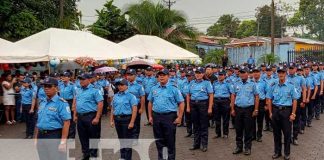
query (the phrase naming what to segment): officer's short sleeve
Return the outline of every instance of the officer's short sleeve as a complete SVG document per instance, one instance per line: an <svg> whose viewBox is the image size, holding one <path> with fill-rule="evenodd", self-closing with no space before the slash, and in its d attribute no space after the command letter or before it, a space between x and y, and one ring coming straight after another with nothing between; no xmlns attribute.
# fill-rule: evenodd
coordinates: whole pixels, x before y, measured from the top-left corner
<svg viewBox="0 0 324 160"><path fill-rule="evenodd" d="M130 94L130 103L132 107L135 106L139 105L138 104L136 97L132 94Z"/></svg>
<svg viewBox="0 0 324 160"><path fill-rule="evenodd" d="M152 93L153 95L152 91L153 91L152 89L149 93L148 97L147 98L148 101L152 102L153 101L153 97Z"/></svg>
<svg viewBox="0 0 324 160"><path fill-rule="evenodd" d="M207 92L208 94L212 94L213 93L213 89L212 85L210 81L206 81L206 86Z"/></svg>
<svg viewBox="0 0 324 160"><path fill-rule="evenodd" d="M255 95L259 95L260 92L259 88L258 88L256 83L254 83L253 86L253 94Z"/></svg>
<svg viewBox="0 0 324 160"><path fill-rule="evenodd" d="M273 98L273 90L274 86L269 86L266 93L266 98L271 99Z"/></svg>
<svg viewBox="0 0 324 160"><path fill-rule="evenodd" d="M184 99L179 89L175 88L174 89L174 94L176 95L174 95L177 102L178 103L184 102Z"/></svg>
<svg viewBox="0 0 324 160"><path fill-rule="evenodd" d="M320 81L314 76L313 77L315 86L316 85L320 85Z"/></svg>
<svg viewBox="0 0 324 160"><path fill-rule="evenodd" d="M227 84L228 89L231 95L232 94L234 93L234 88L232 84L228 83Z"/></svg>
<svg viewBox="0 0 324 160"><path fill-rule="evenodd" d="M71 111L68 103L66 102L62 102L59 115L62 120L67 121L65 120L70 120L72 118L71 115Z"/></svg>
<svg viewBox="0 0 324 160"><path fill-rule="evenodd" d="M99 89L95 89L94 94L95 101L98 103L99 102L104 100L103 97L103 96L100 90Z"/></svg>
<svg viewBox="0 0 324 160"><path fill-rule="evenodd" d="M306 82L305 78L301 77L301 85L302 87L306 87Z"/></svg>
<svg viewBox="0 0 324 160"><path fill-rule="evenodd" d="M145 92L143 87L140 85L139 95L141 96L145 96Z"/></svg>
<svg viewBox="0 0 324 160"><path fill-rule="evenodd" d="M295 85L291 85L291 94L293 99L295 100L299 99L298 94L296 87L293 86Z"/></svg>
<svg viewBox="0 0 324 160"><path fill-rule="evenodd" d="M189 92L189 86L188 88L189 85L184 84L183 91L183 92L186 96Z"/></svg>

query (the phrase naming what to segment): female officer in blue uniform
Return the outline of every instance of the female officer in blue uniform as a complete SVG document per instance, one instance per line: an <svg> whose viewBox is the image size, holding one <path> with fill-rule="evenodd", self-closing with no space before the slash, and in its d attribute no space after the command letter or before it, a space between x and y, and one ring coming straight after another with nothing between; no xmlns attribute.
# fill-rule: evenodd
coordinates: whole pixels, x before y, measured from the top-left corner
<svg viewBox="0 0 324 160"><path fill-rule="evenodd" d="M195 150L200 149L201 144L202 146L202 151L205 152L207 151L208 139L208 125L209 121L208 116L211 116L212 112L213 100L214 100L213 95L213 89L210 81L207 81L203 80L204 72L205 72L204 68L200 67L198 67L195 72L195 75L196 79L192 81L189 85L189 91L186 98L188 106L187 107L187 112L191 112L193 125L194 135L194 140L193 147L189 149L191 150Z"/></svg>
<svg viewBox="0 0 324 160"><path fill-rule="evenodd" d="M22 82L22 86L20 90L21 97L21 101L23 117L25 118L26 126L26 139L30 139L33 137L34 133L35 124L34 117L34 112L32 108L34 100L33 102L33 99L34 95L35 95L31 85L31 79L27 78L25 78Z"/></svg>
<svg viewBox="0 0 324 160"><path fill-rule="evenodd" d="M127 79L129 83L128 86L128 92L132 94L136 97L137 102L136 107L137 105L137 114L133 131L133 138L136 139L134 142L134 146L135 145L137 144L137 140L139 137L140 132L141 116L142 112L143 114L143 110L145 107L145 94L144 89L141 85L136 82L136 72L134 69L130 69L130 70L126 72L127 76Z"/></svg>
<svg viewBox="0 0 324 160"><path fill-rule="evenodd" d="M37 146L39 157L42 160L51 160L66 159L66 140L68 136L70 121L71 117L70 108L68 104L64 99L59 97L57 94L58 81L53 78L46 78L43 83L46 95L46 99L41 99L38 112L38 116L36 132Z"/></svg>
<svg viewBox="0 0 324 160"><path fill-rule="evenodd" d="M132 158L132 152L131 145L132 147L131 141L123 140L124 139L132 139L133 137L133 131L135 121L137 114L137 109L138 101L137 101L135 96L127 90L128 88L128 81L125 79L120 80L122 81L117 81L116 84L118 88L119 92L114 96L112 103L111 115L110 119L111 123L111 127L115 126L118 136L119 139L121 139L121 148L120 152L121 156L120 159L131 160Z"/></svg>

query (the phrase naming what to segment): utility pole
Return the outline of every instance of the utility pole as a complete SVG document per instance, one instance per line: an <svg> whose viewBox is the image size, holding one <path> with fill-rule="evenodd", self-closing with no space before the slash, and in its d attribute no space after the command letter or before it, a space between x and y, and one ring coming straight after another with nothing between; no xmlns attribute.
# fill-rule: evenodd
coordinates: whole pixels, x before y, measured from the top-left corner
<svg viewBox="0 0 324 160"><path fill-rule="evenodd" d="M271 54L274 54L275 46L275 7L274 0L272 0L271 7Z"/></svg>
<svg viewBox="0 0 324 160"><path fill-rule="evenodd" d="M62 29L63 25L64 13L64 0L60 0L60 4L58 5L60 5L59 16L59 23L61 24L59 24Z"/></svg>
<svg viewBox="0 0 324 160"><path fill-rule="evenodd" d="M175 1L167 0L163 0L164 4L165 2L168 7L170 11L171 10L171 6L175 4L177 2Z"/></svg>

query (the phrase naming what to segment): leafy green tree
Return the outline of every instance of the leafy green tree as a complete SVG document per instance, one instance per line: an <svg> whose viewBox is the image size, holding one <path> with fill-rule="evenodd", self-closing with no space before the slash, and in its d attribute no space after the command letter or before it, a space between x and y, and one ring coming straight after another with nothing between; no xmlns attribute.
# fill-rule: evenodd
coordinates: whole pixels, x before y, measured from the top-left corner
<svg viewBox="0 0 324 160"><path fill-rule="evenodd" d="M251 36L256 35L257 28L257 24L255 20L248 20L244 21L240 24L236 33L237 37L238 38L242 38Z"/></svg>
<svg viewBox="0 0 324 160"><path fill-rule="evenodd" d="M205 64L210 63L221 64L222 62L222 57L224 54L225 53L224 50L212 50L208 52L205 56L203 60L204 65Z"/></svg>
<svg viewBox="0 0 324 160"><path fill-rule="evenodd" d="M210 26L207 30L207 35L214 36L219 36L232 37L236 37L236 33L239 27L240 21L238 18L234 17L234 15L228 14L224 14L226 15L222 15L214 25Z"/></svg>
<svg viewBox="0 0 324 160"><path fill-rule="evenodd" d="M257 15L256 13L257 23L259 23L259 35L268 37L271 36L271 7L267 5L257 9ZM284 16L279 16L276 12L275 17L275 37L279 38L285 31L284 27L283 27L287 20Z"/></svg>
<svg viewBox="0 0 324 160"><path fill-rule="evenodd" d="M116 42L119 42L128 38L134 35L135 31L135 30L127 21L124 14L122 14L120 9L117 7L113 5L113 0L107 2L104 6L104 8L100 10L96 10L98 17L97 21L93 24L90 26L90 30L95 34L106 39Z"/></svg>
<svg viewBox="0 0 324 160"><path fill-rule="evenodd" d="M264 54L260 57L259 58L257 62L260 64L261 63L265 63L269 65L276 64L274 63L280 62L280 57L277 55L269 53L270 54Z"/></svg>
<svg viewBox="0 0 324 160"><path fill-rule="evenodd" d="M128 9L129 21L136 29L140 34L153 35L163 38L173 43L182 47L186 48L187 46L183 38L183 37L187 37L192 39L196 39L196 30L193 28L187 25L187 21L185 17L181 12L174 10L170 10L160 3L156 4L150 1L143 1L140 3L131 5Z"/></svg>

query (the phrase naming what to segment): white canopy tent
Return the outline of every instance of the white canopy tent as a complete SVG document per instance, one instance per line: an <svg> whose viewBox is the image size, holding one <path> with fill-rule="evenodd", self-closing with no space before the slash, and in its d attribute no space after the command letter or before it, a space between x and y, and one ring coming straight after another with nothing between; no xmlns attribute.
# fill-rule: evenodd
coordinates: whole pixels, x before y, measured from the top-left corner
<svg viewBox="0 0 324 160"><path fill-rule="evenodd" d="M40 55L35 52L32 51L16 45L16 44L6 40L2 39L0 39L0 63L21 63L34 62L45 61L48 59L46 55Z"/></svg>
<svg viewBox="0 0 324 160"><path fill-rule="evenodd" d="M182 48L175 45L161 38L155 36L143 35L136 35L132 37L119 43L121 45L128 48L145 55L147 59L156 59L175 60L186 60L199 59L199 56Z"/></svg>
<svg viewBox="0 0 324 160"><path fill-rule="evenodd" d="M124 59L134 57L140 57L140 54L137 53L122 46L87 32L81 31L68 30L62 29L51 28L48 29L16 42L18 46L32 50L36 52L40 55L47 55L49 59L54 58L64 59L69 60L73 60L79 57L90 57L96 60L105 60L112 59L110 60L120 59Z"/></svg>

